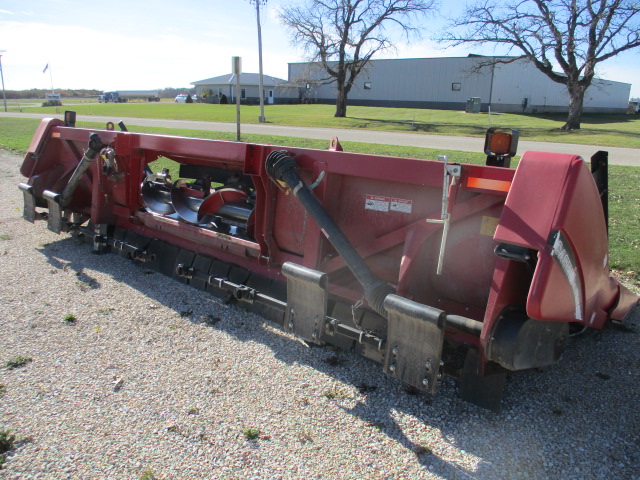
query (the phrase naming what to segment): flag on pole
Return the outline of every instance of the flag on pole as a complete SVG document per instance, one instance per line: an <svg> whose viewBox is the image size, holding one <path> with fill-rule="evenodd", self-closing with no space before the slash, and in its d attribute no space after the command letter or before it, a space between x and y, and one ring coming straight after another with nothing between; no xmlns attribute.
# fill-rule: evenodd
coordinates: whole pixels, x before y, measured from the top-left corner
<svg viewBox="0 0 640 480"><path fill-rule="evenodd" d="M48 63L43 70L43 72L44 74L49 67Z"/></svg>

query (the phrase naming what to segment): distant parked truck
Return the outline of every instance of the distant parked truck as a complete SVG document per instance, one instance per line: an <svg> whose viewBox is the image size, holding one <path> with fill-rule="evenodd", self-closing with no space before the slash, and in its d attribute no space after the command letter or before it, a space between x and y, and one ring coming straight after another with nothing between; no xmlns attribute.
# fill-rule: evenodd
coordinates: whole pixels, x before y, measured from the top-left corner
<svg viewBox="0 0 640 480"><path fill-rule="evenodd" d="M123 90L121 91L113 91L105 92L99 96L99 103L106 103L110 102L119 103L126 103L132 100L139 100L151 102L160 102L159 91L155 90Z"/></svg>
<svg viewBox="0 0 640 480"><path fill-rule="evenodd" d="M60 106L62 105L61 100L61 94L57 93L46 93L45 96L45 101L42 106Z"/></svg>

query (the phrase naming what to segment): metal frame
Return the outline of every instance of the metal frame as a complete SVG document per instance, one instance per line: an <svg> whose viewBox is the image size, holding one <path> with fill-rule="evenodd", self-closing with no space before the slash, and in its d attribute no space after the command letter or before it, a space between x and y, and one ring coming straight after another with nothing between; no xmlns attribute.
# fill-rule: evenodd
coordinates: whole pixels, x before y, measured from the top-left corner
<svg viewBox="0 0 640 480"><path fill-rule="evenodd" d="M485 350L507 307L518 307L540 321L577 322L600 329L609 315L623 316L636 301L606 272L606 228L599 193L582 159L571 155L525 153L516 169L347 153L334 141L332 150L326 151L114 131L112 127L98 132L100 143L109 149L80 174L76 173L64 204L59 200L73 177L93 130L65 127L60 120L45 119L38 128L20 172L29 180L19 186L24 195L24 218L31 222L44 216L37 209L48 208L48 226L54 232L73 231L91 239L96 251L112 250L200 288L219 293L283 324L284 329L312 343L337 342L341 345L363 345L363 351L379 353L386 372L422 390L435 393L445 341L477 351L477 374L495 366ZM229 172L251 182L252 228L238 235L146 211L140 190L151 163L163 155L183 165L183 172ZM284 151L302 186L312 185L307 196L337 228L330 231L318 224L297 197L299 187L282 185L268 173L264 161L274 152ZM373 276L395 293L389 296L385 286L384 305L362 305L362 297L369 298L333 240L339 231ZM581 299L581 316L553 303L557 291L572 291L571 299ZM556 245L547 242L555 231L573 260L571 273L559 259ZM526 252L518 255L493 255L498 243L508 252ZM597 214L587 218L579 211L582 203ZM332 311L353 311L351 316L332 317ZM356 320L357 309L366 311L365 320Z"/></svg>

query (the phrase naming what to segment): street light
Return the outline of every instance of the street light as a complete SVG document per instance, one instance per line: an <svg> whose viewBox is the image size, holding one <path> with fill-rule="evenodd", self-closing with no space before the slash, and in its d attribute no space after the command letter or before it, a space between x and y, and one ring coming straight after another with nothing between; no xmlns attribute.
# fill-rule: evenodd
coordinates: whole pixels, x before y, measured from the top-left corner
<svg viewBox="0 0 640 480"><path fill-rule="evenodd" d="M2 53L6 53L6 50L0 50L0 75L2 82L2 92L4 104L4 111L7 112L7 105L5 92L4 79L3 73L1 60L2 58Z"/></svg>
<svg viewBox="0 0 640 480"><path fill-rule="evenodd" d="M267 0L249 0L251 4L255 4L256 8L257 28L258 32L259 54L259 92L260 108L260 112L259 123L265 123L266 121L264 114L264 98L263 75L262 47L261 31L260 14L260 10L259 8L261 4L266 5Z"/></svg>

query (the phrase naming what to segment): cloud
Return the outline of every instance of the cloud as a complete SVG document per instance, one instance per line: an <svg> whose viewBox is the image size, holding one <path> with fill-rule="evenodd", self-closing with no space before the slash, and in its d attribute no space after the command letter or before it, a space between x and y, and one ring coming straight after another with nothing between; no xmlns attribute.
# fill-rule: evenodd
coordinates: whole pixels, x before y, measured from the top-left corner
<svg viewBox="0 0 640 480"><path fill-rule="evenodd" d="M218 35L202 37L196 41L170 31L164 31L136 36L91 27L18 22L0 22L0 43L6 46L8 54L4 59L7 89L21 89L49 87L50 75L43 75L42 70L46 64L50 65L54 87L69 88L130 89L163 88L169 86L184 87L189 86L190 82L226 73L231 70L231 57L237 55L242 56L245 71L258 71L257 39L241 43L230 41ZM276 76L286 71L286 61L280 54L264 50L265 73ZM277 72L266 66L281 63ZM43 48L42 38L51 39Z"/></svg>

